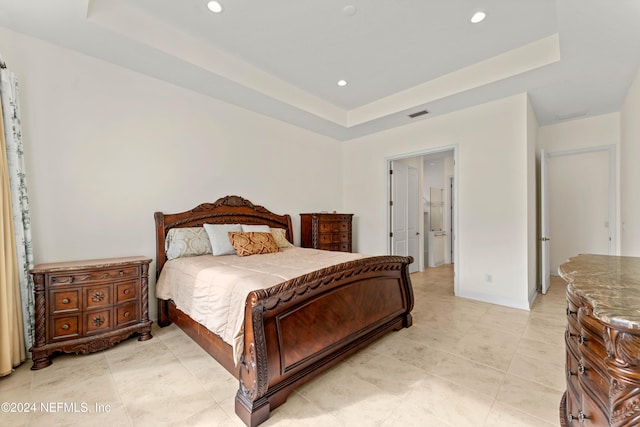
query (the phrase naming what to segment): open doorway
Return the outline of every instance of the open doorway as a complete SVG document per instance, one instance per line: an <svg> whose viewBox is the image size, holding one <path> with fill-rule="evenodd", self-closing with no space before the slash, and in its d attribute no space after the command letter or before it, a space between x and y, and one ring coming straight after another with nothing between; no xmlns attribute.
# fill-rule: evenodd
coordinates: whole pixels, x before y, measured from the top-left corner
<svg viewBox="0 0 640 427"><path fill-rule="evenodd" d="M456 211L457 200L456 183L456 146L386 159L389 173L388 188L389 215L388 220L388 249L390 254L411 256L415 259L410 272L421 271L445 264L453 264L457 257L456 232L457 228ZM454 266L454 293L457 294L458 284L458 262ZM417 180L417 184L412 183Z"/></svg>

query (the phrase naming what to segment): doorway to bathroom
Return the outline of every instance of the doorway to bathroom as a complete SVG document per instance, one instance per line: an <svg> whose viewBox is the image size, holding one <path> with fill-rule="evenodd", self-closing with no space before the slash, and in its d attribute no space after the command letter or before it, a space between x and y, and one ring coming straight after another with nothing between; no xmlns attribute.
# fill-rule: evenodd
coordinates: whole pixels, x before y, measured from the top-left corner
<svg viewBox="0 0 640 427"><path fill-rule="evenodd" d="M456 214L457 210L456 175L456 146L416 153L387 159L389 175L388 186L388 219L389 253L394 255L413 256L414 262L410 268L410 272L423 271L428 268L433 268L446 264L454 264L454 293L457 289L457 273L458 269L456 252L457 226Z"/></svg>

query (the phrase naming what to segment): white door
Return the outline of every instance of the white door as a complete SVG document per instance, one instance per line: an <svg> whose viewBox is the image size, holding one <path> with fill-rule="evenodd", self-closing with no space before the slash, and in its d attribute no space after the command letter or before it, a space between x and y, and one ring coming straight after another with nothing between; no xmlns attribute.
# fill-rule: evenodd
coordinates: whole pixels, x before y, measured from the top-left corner
<svg viewBox="0 0 640 427"><path fill-rule="evenodd" d="M410 256L414 258L414 262L409 267L410 274L420 270L419 249L420 245L419 224L419 179L417 169L400 162L392 162L390 175L391 183L391 250L393 255Z"/></svg>
<svg viewBox="0 0 640 427"><path fill-rule="evenodd" d="M550 282L550 256L549 213L548 169L548 159L543 148L540 155L541 163L540 174L541 180L540 184L541 198L541 231L540 242L541 264L541 277L542 293L546 294L549 288Z"/></svg>
<svg viewBox="0 0 640 427"><path fill-rule="evenodd" d="M419 243L420 239L419 230L419 184L418 169L409 166L407 180L407 254L413 258L414 262L409 265L409 272L411 273L419 271Z"/></svg>
<svg viewBox="0 0 640 427"><path fill-rule="evenodd" d="M407 212L408 208L407 201L407 191L408 167L402 163L396 162L391 162L391 172L390 176L391 182L391 215L392 221L391 233L391 244L392 254L404 256L408 255L407 244L408 235Z"/></svg>
<svg viewBox="0 0 640 427"><path fill-rule="evenodd" d="M609 255L613 253L611 245L615 231L615 208L611 203L611 197L614 193L615 178L611 180L611 155L607 149L587 149L546 154L547 159L549 228L552 239L550 243L550 272L555 273L560 265L569 258L582 253Z"/></svg>

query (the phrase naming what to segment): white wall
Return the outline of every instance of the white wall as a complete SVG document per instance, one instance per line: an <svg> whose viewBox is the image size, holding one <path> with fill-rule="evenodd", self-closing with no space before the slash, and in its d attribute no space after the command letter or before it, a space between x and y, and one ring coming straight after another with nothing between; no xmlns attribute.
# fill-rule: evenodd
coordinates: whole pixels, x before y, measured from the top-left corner
<svg viewBox="0 0 640 427"><path fill-rule="evenodd" d="M459 295L521 308L528 308L529 270L529 249L529 219L530 211L528 191L527 95L521 94L475 107L345 142L343 151L344 205L345 211L358 212L360 217L354 232L356 249L361 252L382 254L387 252L387 230L388 210L387 206L386 159L439 148L457 146L458 152L458 241ZM487 273L493 275L491 284L484 281Z"/></svg>
<svg viewBox="0 0 640 427"><path fill-rule="evenodd" d="M153 212L179 212L230 194L241 195L278 213L292 214L296 238L299 242L299 212L342 210L342 181L339 142L148 77L144 75L7 30L0 28L0 49L9 67L17 74L21 86L22 120L33 233L35 263L134 255L155 256ZM151 304L152 316L155 316L155 304Z"/></svg>
<svg viewBox="0 0 640 427"><path fill-rule="evenodd" d="M620 113L611 113L605 115L575 120L548 126L540 127L538 135L538 148L544 148L547 153L554 153L614 145L616 154L620 152ZM554 228L554 217L557 223L556 230L551 229L551 264L552 274L556 274L558 265L565 261L567 257L578 254L568 252L602 252L602 246L588 240L596 234L601 235L600 240L607 238L608 232L604 227L605 217L598 221L586 215L571 215L575 206L568 197L557 195L557 202L550 205L551 228ZM555 188L571 193L584 192L584 180L578 178L583 172L606 180L608 175L608 152L602 152L581 154L565 157L552 157L549 163L550 175L549 184L551 194ZM620 231L619 210L620 193L619 156L617 154L615 188L614 227L618 236ZM589 207L599 206L605 209L609 203L607 191L596 191L595 187L588 200L580 200ZM571 232L568 228L559 223L563 216L571 216L578 231ZM612 252L619 254L619 239ZM583 242L576 246L579 237L584 237ZM584 235L585 230L592 230L592 235ZM593 211L593 208L585 208L581 212ZM587 165L592 165L592 170L586 171ZM550 170L555 167L556 173ZM573 180L567 177L574 176ZM606 186L606 181L601 184Z"/></svg>
<svg viewBox="0 0 640 427"><path fill-rule="evenodd" d="M640 68L629 90L621 112L621 148L620 152L621 166L621 224L621 255L628 256L640 256L640 196L638 188L640 181L640 169L639 165L640 155Z"/></svg>

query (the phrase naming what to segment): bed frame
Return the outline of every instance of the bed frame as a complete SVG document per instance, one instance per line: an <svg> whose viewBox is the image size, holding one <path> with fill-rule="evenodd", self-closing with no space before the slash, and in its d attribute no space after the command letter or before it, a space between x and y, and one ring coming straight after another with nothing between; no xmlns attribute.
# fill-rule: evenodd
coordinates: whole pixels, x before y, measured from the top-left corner
<svg viewBox="0 0 640 427"><path fill-rule="evenodd" d="M411 257L391 256L376 256L344 263L307 274L264 290L253 291L247 296L245 308L244 353L238 366L234 365L231 346L176 308L172 301L158 300L158 324L165 327L172 322L178 326L239 380L239 388L235 400L235 411L246 425L255 426L268 419L270 411L282 404L294 389L391 330L398 330L412 325L413 292L407 266L413 261ZM285 228L288 241L294 241L290 215L277 215L238 196L226 196L213 203L202 204L188 211L174 214L155 213L157 247L156 264L158 276L166 261L165 238L170 228L198 226L207 223L267 224L271 227Z"/></svg>

